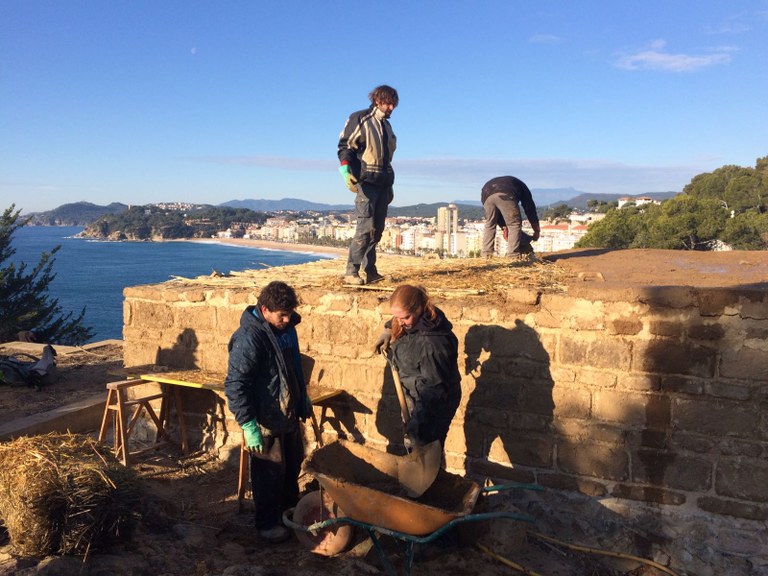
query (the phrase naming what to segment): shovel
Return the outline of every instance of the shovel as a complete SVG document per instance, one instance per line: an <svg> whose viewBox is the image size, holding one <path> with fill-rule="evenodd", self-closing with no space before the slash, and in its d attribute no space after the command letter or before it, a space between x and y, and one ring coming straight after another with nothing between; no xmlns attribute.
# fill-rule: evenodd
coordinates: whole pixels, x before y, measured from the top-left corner
<svg viewBox="0 0 768 576"><path fill-rule="evenodd" d="M418 498L433 484L441 466L442 456L442 449L439 439L425 445L412 444L412 448L406 456L397 459L397 471L399 483L404 486L409 497ZM392 372L396 391L400 406L403 423L406 430L410 419L410 413L407 406L399 374L390 358L386 357Z"/></svg>

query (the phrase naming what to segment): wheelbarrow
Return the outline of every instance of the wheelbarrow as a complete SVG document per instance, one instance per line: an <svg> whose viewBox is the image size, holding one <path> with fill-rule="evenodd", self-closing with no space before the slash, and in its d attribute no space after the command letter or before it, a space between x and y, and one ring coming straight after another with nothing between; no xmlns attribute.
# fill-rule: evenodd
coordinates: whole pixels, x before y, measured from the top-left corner
<svg viewBox="0 0 768 576"><path fill-rule="evenodd" d="M283 516L284 524L295 531L299 541L314 553L331 556L340 552L351 542L355 526L367 532L387 574L397 575L380 542L380 535L389 536L406 543L405 574L410 575L413 564L415 545L431 543L459 524L505 518L518 521L533 522L533 517L508 511L472 513L479 495L517 488L541 490L539 485L512 483L482 488L472 480L440 470L435 481L423 495L415 500L408 497L406 488L398 482L397 467L399 457L364 445L339 440L314 451L305 464L305 471L317 479L321 489L304 495L295 508L287 510Z"/></svg>

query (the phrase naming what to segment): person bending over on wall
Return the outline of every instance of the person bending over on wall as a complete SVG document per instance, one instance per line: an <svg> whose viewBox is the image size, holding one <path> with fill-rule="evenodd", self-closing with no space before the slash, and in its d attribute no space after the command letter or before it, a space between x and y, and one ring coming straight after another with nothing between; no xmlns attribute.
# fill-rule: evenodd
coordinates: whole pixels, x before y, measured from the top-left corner
<svg viewBox="0 0 768 576"><path fill-rule="evenodd" d="M540 226L536 206L528 186L521 180L512 176L500 176L492 179L485 183L481 192L481 200L484 208L485 218L481 254L486 257L492 256L494 252L494 244L497 225L503 229L504 238L508 243L507 256L521 259L534 252L531 243L539 240L540 232ZM522 231L522 218L520 210L521 205L534 232L532 236Z"/></svg>

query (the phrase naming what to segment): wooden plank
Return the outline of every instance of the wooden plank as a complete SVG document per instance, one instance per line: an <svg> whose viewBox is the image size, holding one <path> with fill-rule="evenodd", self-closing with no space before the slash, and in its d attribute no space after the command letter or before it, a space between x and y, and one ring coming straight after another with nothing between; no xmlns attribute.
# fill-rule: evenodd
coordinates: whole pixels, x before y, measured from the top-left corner
<svg viewBox="0 0 768 576"><path fill-rule="evenodd" d="M310 399L313 405L318 405L325 401L329 399L337 396L341 394L344 390L336 389L318 389L312 386L308 386L307 389Z"/></svg>
<svg viewBox="0 0 768 576"><path fill-rule="evenodd" d="M119 377L126 379L139 378L142 374L153 373L155 374L167 370L167 368L153 364L147 364L143 365L139 365L114 369L108 371L108 375Z"/></svg>
<svg viewBox="0 0 768 576"><path fill-rule="evenodd" d="M139 377L147 381L186 387L202 389L218 390L219 391L224 390L224 385L225 375L218 373L202 371L203 370L188 370L184 371L143 374Z"/></svg>
<svg viewBox="0 0 768 576"><path fill-rule="evenodd" d="M225 374L196 370L143 374L139 377L145 381L194 388L217 390L218 391L224 390L224 382L226 378ZM342 393L342 390L338 389L321 388L316 386L308 386L307 390L313 404L319 404Z"/></svg>

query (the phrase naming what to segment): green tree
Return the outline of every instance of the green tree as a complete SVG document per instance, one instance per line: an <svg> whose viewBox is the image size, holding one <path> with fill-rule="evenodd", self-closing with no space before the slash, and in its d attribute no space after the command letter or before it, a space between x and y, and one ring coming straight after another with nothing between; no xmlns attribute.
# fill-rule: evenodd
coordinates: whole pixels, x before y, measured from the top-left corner
<svg viewBox="0 0 768 576"><path fill-rule="evenodd" d="M608 211L604 218L590 225L587 234L576 243L575 247L595 247L617 249L629 248L642 227L643 214L639 208L623 208Z"/></svg>
<svg viewBox="0 0 768 576"><path fill-rule="evenodd" d="M756 211L750 211L744 213L735 215L733 218L729 218L726 222L725 230L722 236L722 240L735 249L744 250L764 250L768 249L768 214L760 213Z"/></svg>
<svg viewBox="0 0 768 576"><path fill-rule="evenodd" d="M55 261L54 256L61 246L56 246L49 252L42 253L39 262L30 270L25 262L16 264L9 261L16 251L12 245L12 237L15 231L27 224L29 219L19 220L20 210L15 211L15 205L11 205L0 217L0 342L15 340L18 332L27 330L34 331L40 341L69 345L78 345L87 342L92 336L92 329L83 325L85 307L76 318L72 312L63 313L57 298L52 299L48 293L49 286L55 277L52 268Z"/></svg>
<svg viewBox="0 0 768 576"><path fill-rule="evenodd" d="M610 210L618 207L618 202L616 201L605 202L594 199L592 199L587 202L587 208L593 212L602 213L606 213Z"/></svg>
<svg viewBox="0 0 768 576"><path fill-rule="evenodd" d="M724 196L724 200L728 209L733 211L738 214L754 208L760 211L763 211L762 200L762 196L759 187L759 179L758 175L755 171L750 169L750 171L739 174L729 180L726 186Z"/></svg>
<svg viewBox="0 0 768 576"><path fill-rule="evenodd" d="M765 212L764 199L768 191L768 157L757 159L755 168L727 165L717 169L712 172L698 175L684 188L684 193L692 197L716 199L722 202L724 207L735 214L756 208L760 212Z"/></svg>
<svg viewBox="0 0 768 576"><path fill-rule="evenodd" d="M659 205L650 206L645 212L644 222L631 246L637 248L704 250L710 249L714 241L718 239L724 229L727 213L721 202L713 198L695 198L682 194Z"/></svg>
<svg viewBox="0 0 768 576"><path fill-rule="evenodd" d="M711 250L720 241L736 249L768 250L768 210L763 201L768 195L768 156L756 160L755 168L747 168L731 165L721 167L712 172L695 176L684 189L684 193L657 205L636 207L626 206L619 210L609 210L604 219L591 225L588 232L575 246L580 247L681 249L694 250Z"/></svg>
<svg viewBox="0 0 768 576"><path fill-rule="evenodd" d="M558 204L549 208L542 212L542 219L554 222L567 221L573 210L572 208L565 204Z"/></svg>

